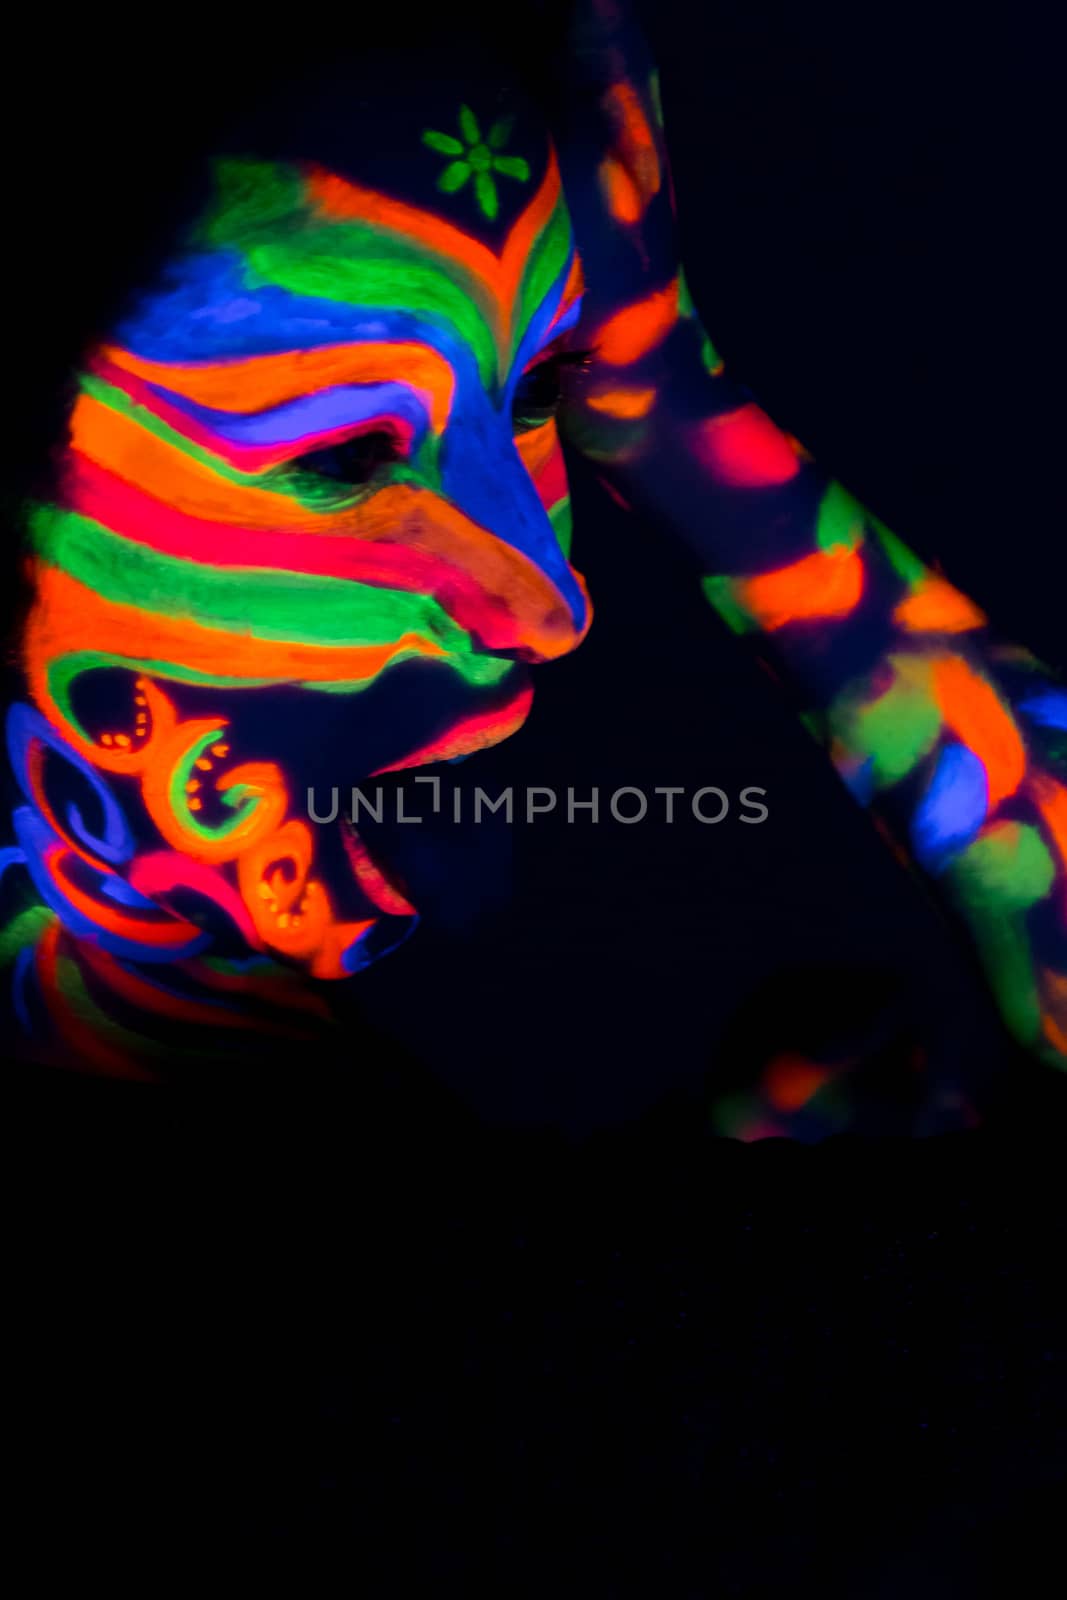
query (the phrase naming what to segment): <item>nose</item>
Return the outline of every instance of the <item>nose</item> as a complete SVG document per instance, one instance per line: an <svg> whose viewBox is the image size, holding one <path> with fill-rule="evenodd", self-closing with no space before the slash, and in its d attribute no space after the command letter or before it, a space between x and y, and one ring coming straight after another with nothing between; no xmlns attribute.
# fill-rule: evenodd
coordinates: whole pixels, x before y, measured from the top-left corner
<svg viewBox="0 0 1067 1600"><path fill-rule="evenodd" d="M550 518L527 469L518 455L510 429L493 413L481 417L469 414L452 419L442 441L440 503L433 508L453 556L477 583L492 614L492 630L498 642L486 647L517 654L528 660L552 659L574 649L588 631L592 608L584 582L567 561Z"/></svg>

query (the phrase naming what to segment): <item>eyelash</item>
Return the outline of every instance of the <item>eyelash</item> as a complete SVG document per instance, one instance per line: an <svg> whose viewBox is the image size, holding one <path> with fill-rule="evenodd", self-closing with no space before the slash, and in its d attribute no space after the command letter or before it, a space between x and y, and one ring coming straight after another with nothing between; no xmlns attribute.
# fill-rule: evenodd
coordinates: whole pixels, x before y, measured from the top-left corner
<svg viewBox="0 0 1067 1600"><path fill-rule="evenodd" d="M346 485L357 486L367 483L381 467L404 460L405 456L399 439L389 429L373 429L356 434L319 450L308 452L296 458L294 463L299 469Z"/></svg>
<svg viewBox="0 0 1067 1600"><path fill-rule="evenodd" d="M529 431L542 425L555 415L562 397L562 374L564 370L582 371L590 365L594 352L592 348L575 350L561 349L545 357L524 372L517 387L512 407L513 431L517 434ZM539 382L543 384L546 378L553 379L553 388L540 399L534 386Z"/></svg>

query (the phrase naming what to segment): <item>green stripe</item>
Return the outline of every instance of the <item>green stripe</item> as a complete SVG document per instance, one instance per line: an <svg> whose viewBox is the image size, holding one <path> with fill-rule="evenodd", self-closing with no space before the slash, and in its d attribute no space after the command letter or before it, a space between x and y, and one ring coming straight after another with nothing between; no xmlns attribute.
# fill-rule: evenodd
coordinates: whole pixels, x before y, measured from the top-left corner
<svg viewBox="0 0 1067 1600"><path fill-rule="evenodd" d="M847 695L844 703L834 707L831 714L831 727L851 754L861 759L871 758L874 782L878 788L890 786L905 777L936 743L942 726L941 712L932 694L924 663L905 658L894 661L896 675L892 686L876 699L866 704Z"/></svg>
<svg viewBox="0 0 1067 1600"><path fill-rule="evenodd" d="M294 683L301 689L320 694L349 695L364 692L377 679L377 674L362 680L295 680L285 675L274 678L249 678L202 671L159 659L125 657L115 653L80 651L55 659L47 667L48 691L64 720L89 742L94 738L75 714L71 700L71 686L85 672L108 669L126 670L166 681L237 690L256 689ZM490 687L501 681L514 667L507 658L475 653L447 658L429 658L415 649L406 648L395 652L389 663L390 669L415 659L428 668L448 670L472 687Z"/></svg>
<svg viewBox="0 0 1067 1600"><path fill-rule="evenodd" d="M220 478L239 485L262 487L267 472L277 472L277 468L263 469L253 473L243 471L232 465L224 458L200 446L162 420L149 408L132 400L124 390L88 372L80 378L80 389L113 411L129 419L163 442L179 449L183 455L204 465Z"/></svg>
<svg viewBox="0 0 1067 1600"><path fill-rule="evenodd" d="M549 511L549 517L559 545L564 555L569 558L571 552L573 524L571 502L569 496L557 502Z"/></svg>
<svg viewBox="0 0 1067 1600"><path fill-rule="evenodd" d="M407 236L402 230L362 219L332 219L317 212L297 171L289 165L238 160L216 164L217 196L212 212L199 234L205 244L241 251L250 277L297 294L373 309L409 311L458 334L475 358L487 388L503 378L491 331L496 306L490 289L461 263ZM561 194L552 215L531 248L521 284L513 347L505 356L508 364L535 312L565 266L573 245L569 214Z"/></svg>
<svg viewBox="0 0 1067 1600"><path fill-rule="evenodd" d="M366 308L410 312L456 334L475 355L483 381L490 385L496 377L497 353L487 318L475 301L486 297L474 277L463 287L433 262L430 252L408 243L397 232L380 233L369 225L355 222L305 223L288 236L261 240L246 246L246 263L258 279L292 293Z"/></svg>
<svg viewBox="0 0 1067 1600"><path fill-rule="evenodd" d="M896 574L912 587L916 586L927 576L928 570L925 565L880 519L871 518L873 525L886 556Z"/></svg>
<svg viewBox="0 0 1067 1600"><path fill-rule="evenodd" d="M24 946L34 944L56 918L54 912L42 905L32 905L13 917L0 932L0 967L8 964Z"/></svg>
<svg viewBox="0 0 1067 1600"><path fill-rule="evenodd" d="M433 251L395 230L365 221L332 219L317 212L300 170L289 164L235 159L215 163L216 198L199 236L215 248L239 250L253 276L295 294L371 308L410 310L455 329L476 354L483 378L488 382L495 376L497 361L485 303L480 313L473 301L485 300L485 289L474 279L460 287L451 275L433 263ZM470 277L457 263L447 263L466 280Z"/></svg>
<svg viewBox="0 0 1067 1600"><path fill-rule="evenodd" d="M958 889L964 901L979 914L985 910L998 914L1024 910L1048 894L1056 878L1055 863L1038 829L1030 825L1008 822L996 826L973 842L956 860L954 868Z"/></svg>
<svg viewBox="0 0 1067 1600"><path fill-rule="evenodd" d="M278 226L290 224L302 214L308 204L304 177L298 168L290 164L221 157L212 163L215 191L210 208L196 230L195 237L198 242L225 248L241 248L248 239Z"/></svg>
<svg viewBox="0 0 1067 1600"><path fill-rule="evenodd" d="M426 670L445 670L459 677L470 686L480 688L495 686L513 670L514 664L509 658L475 652L466 655L443 658L430 657L412 650L404 650L391 659L390 667L408 660L418 660ZM362 680L343 680L316 682L302 682L299 686L315 692L345 695L363 692L374 680L369 678Z"/></svg>
<svg viewBox="0 0 1067 1600"><path fill-rule="evenodd" d="M219 569L156 552L74 512L42 507L30 520L30 542L43 559L111 602L135 606L144 613L186 619L211 627L267 640L347 647L390 643L409 632L437 642L451 651L470 652L471 639L430 596L368 585L352 580L242 567Z"/></svg>
<svg viewBox="0 0 1067 1600"><path fill-rule="evenodd" d="M261 796L249 795L241 785L220 793L220 799L235 813L220 824L207 826L194 815L189 806L186 785L193 776L196 762L212 744L225 737L225 728L217 728L200 736L181 758L170 775L168 787L168 797L171 810L181 826L203 840L218 840L227 838L236 832L261 803Z"/></svg>
<svg viewBox="0 0 1067 1600"><path fill-rule="evenodd" d="M519 314L516 320L514 338L509 358L513 358L519 343L531 321L550 290L567 265L574 244L569 216L564 200L561 196L549 220L534 243L521 281L519 295Z"/></svg>
<svg viewBox="0 0 1067 1600"><path fill-rule="evenodd" d="M862 543L864 538L865 514L862 506L841 484L831 481L819 504L816 527L816 544L822 552L837 549L853 550Z"/></svg>
<svg viewBox="0 0 1067 1600"><path fill-rule="evenodd" d="M705 597L731 631L739 635L755 631L757 626L753 617L737 598L735 582L729 576L714 574L701 577L701 587Z"/></svg>
<svg viewBox="0 0 1067 1600"><path fill-rule="evenodd" d="M1021 914L981 913L972 905L965 905L979 954L1005 1022L1014 1036L1024 1043L1036 1040L1041 1033L1041 1005L1034 958Z"/></svg>

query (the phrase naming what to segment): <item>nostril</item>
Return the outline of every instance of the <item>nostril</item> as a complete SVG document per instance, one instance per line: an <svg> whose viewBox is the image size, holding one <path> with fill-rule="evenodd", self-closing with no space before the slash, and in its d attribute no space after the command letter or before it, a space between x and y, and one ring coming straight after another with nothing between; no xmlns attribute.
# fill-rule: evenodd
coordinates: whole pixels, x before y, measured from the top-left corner
<svg viewBox="0 0 1067 1600"><path fill-rule="evenodd" d="M584 587L579 581L573 584L573 599L553 606L545 612L542 624L545 636L556 641L556 646L552 653L569 653L585 635L591 618L591 608Z"/></svg>

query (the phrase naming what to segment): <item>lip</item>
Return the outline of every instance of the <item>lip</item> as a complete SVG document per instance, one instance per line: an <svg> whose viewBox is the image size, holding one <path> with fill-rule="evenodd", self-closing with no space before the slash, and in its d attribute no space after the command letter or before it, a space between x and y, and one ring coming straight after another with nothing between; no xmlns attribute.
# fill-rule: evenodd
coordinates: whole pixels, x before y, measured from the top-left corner
<svg viewBox="0 0 1067 1600"><path fill-rule="evenodd" d="M418 913L394 879L373 857L351 818L342 817L340 823L342 844L354 879L366 897L382 914L392 917L415 917Z"/></svg>
<svg viewBox="0 0 1067 1600"><path fill-rule="evenodd" d="M445 760L451 761L504 741L522 726L529 712L533 697L532 686L523 681L512 697L490 708L473 711L441 734L403 756L375 769L371 776L422 766Z"/></svg>
<svg viewBox="0 0 1067 1600"><path fill-rule="evenodd" d="M414 744L367 775L372 779L392 773L405 773L461 758L511 737L525 721L534 697L529 675L517 668L518 684L507 697L490 704L470 707L433 738ZM350 877L361 896L385 918L418 918L419 913L408 895L408 886L355 825L355 821L342 812L338 827Z"/></svg>
<svg viewBox="0 0 1067 1600"><path fill-rule="evenodd" d="M428 740L416 732L402 750L367 774L369 779L433 766L467 756L508 738L524 723L534 696L528 673L518 666L507 680L510 688L506 695L494 695L490 704L469 702L462 714L453 716L444 730L435 732ZM325 827L324 832L340 838L349 879L363 901L384 917L418 919L419 913L409 896L403 879L370 844L343 807L335 828Z"/></svg>
<svg viewBox="0 0 1067 1600"><path fill-rule="evenodd" d="M432 662L420 659L397 662L360 690L341 686L334 692L291 684L273 686L264 695L234 695L226 698L227 742L246 759L273 760L293 780L290 802L304 811L304 794L313 793L313 809L323 816L330 810L332 790L345 795L352 784L406 768L455 759L502 741L518 729L528 714L531 697L529 670L524 664L487 657L486 682L467 682L451 669L448 659ZM219 709L219 693L181 684L176 693L183 717L201 717Z"/></svg>

